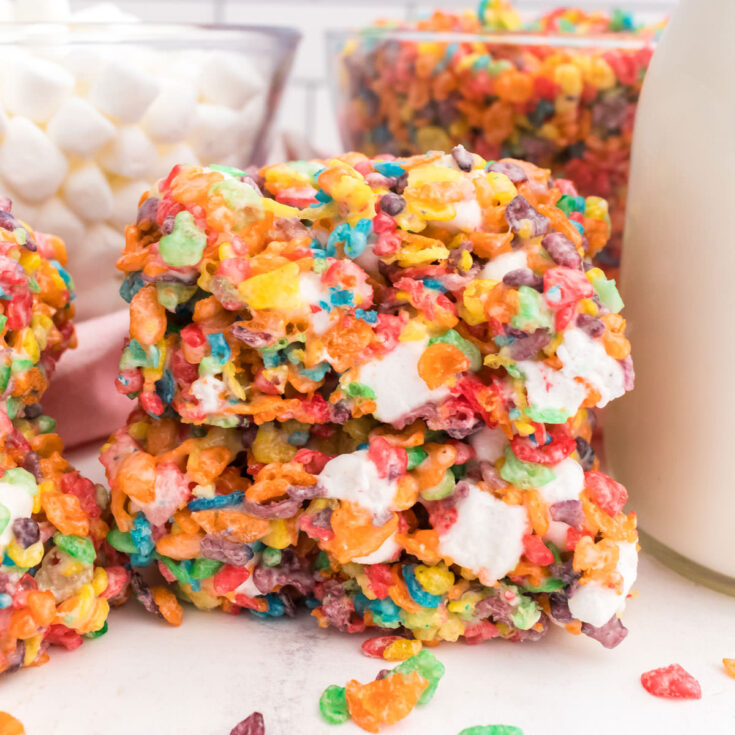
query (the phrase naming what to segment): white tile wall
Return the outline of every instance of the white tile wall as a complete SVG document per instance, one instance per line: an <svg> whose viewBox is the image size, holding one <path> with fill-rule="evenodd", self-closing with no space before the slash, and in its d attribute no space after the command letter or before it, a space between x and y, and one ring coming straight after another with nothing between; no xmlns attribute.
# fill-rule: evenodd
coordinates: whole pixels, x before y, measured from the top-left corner
<svg viewBox="0 0 735 735"><path fill-rule="evenodd" d="M323 0L117 0L117 4L143 20L154 22L186 22L276 25L298 27L303 36L276 123L279 141L270 156L275 160L300 141L317 151L328 153L336 152L340 147L327 86L328 72L325 45L325 33L327 29L354 28L369 24L379 17L409 19L426 13L435 7L469 7L477 4L471 0ZM677 0L566 0L566 4L590 8L604 8L617 7L634 10L643 18L672 8ZM531 13L565 4L565 0L517 0L516 6ZM75 9L95 4L93 0L70 0ZM284 134L289 138L285 146L283 139Z"/></svg>

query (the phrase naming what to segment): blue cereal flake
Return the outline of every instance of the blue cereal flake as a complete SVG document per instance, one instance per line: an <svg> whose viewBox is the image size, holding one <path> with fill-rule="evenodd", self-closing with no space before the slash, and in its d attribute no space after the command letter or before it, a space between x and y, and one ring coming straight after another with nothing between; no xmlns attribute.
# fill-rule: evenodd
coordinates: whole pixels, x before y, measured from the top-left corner
<svg viewBox="0 0 735 735"><path fill-rule="evenodd" d="M327 257L336 257L336 245L341 242L346 244L351 235L351 226L347 223L342 223L333 229L333 230L330 234L325 248Z"/></svg>
<svg viewBox="0 0 735 735"><path fill-rule="evenodd" d="M319 203L325 204L330 202L334 199L329 194L322 190L318 190L315 197Z"/></svg>
<svg viewBox="0 0 735 735"><path fill-rule="evenodd" d="M388 177L401 177L406 171L402 165L395 161L379 161L373 163L373 168L382 175Z"/></svg>
<svg viewBox="0 0 735 735"><path fill-rule="evenodd" d="M367 607L370 611L375 621L379 626L388 627L397 627L400 620L400 608L388 597L382 600L378 599L369 601Z"/></svg>
<svg viewBox="0 0 735 735"><path fill-rule="evenodd" d="M336 249L337 243L342 242L344 245L344 251L348 258L353 258L358 257L366 249L368 237L372 231L372 220L367 218L360 219L353 228L347 223L343 223L337 226L332 232L329 237L326 248L327 256L333 258L336 254Z"/></svg>
<svg viewBox="0 0 735 735"><path fill-rule="evenodd" d="M156 393L160 398L164 404L170 404L174 398L176 385L172 374L169 369L165 369L160 379L155 382L155 389Z"/></svg>
<svg viewBox="0 0 735 735"><path fill-rule="evenodd" d="M150 557L154 551L155 547L152 536L152 530L151 525L143 513L139 512L135 517L131 531L131 537L140 557Z"/></svg>
<svg viewBox="0 0 735 735"><path fill-rule="evenodd" d="M330 369L330 364L326 362L322 362L313 367L300 370L300 374L310 380L321 381Z"/></svg>
<svg viewBox="0 0 735 735"><path fill-rule="evenodd" d="M120 287L119 292L120 296L128 303L130 303L135 295L145 284L141 276L142 271L135 271L127 275Z"/></svg>
<svg viewBox="0 0 735 735"><path fill-rule="evenodd" d="M221 364L227 363L231 355L231 351L223 333L217 333L207 334L207 340L210 346L211 356L217 360Z"/></svg>
<svg viewBox="0 0 735 735"><path fill-rule="evenodd" d="M421 280L426 288L436 290L443 292L447 292L447 289L441 282L436 279L432 278L423 278Z"/></svg>
<svg viewBox="0 0 735 735"><path fill-rule="evenodd" d="M350 291L345 289L341 289L337 287L330 287L329 291L331 304L336 307L343 306L354 306L354 294Z"/></svg>
<svg viewBox="0 0 735 735"><path fill-rule="evenodd" d="M190 511L199 511L217 509L236 506L241 504L245 496L243 491L235 491L225 495L216 495L211 498L198 498L190 501L187 505Z"/></svg>
<svg viewBox="0 0 735 735"><path fill-rule="evenodd" d="M366 311L359 308L355 310L355 317L364 321L369 324L376 324L378 320L378 315L377 311L371 310Z"/></svg>
<svg viewBox="0 0 735 735"><path fill-rule="evenodd" d="M308 431L297 431L292 433L288 436L288 440L289 445L294 446L300 447L305 446L308 441L310 436Z"/></svg>
<svg viewBox="0 0 735 735"><path fill-rule="evenodd" d="M403 577L410 595L416 603L430 609L436 609L441 602L441 596L432 594L426 591L420 584L416 578L415 573L416 564L405 564L402 570Z"/></svg>
<svg viewBox="0 0 735 735"><path fill-rule="evenodd" d="M546 291L544 295L547 301L554 302L558 302L561 298L561 289L559 285L554 285Z"/></svg>
<svg viewBox="0 0 735 735"><path fill-rule="evenodd" d="M582 223L578 222L575 220L570 220L571 224L576 228L581 235L585 234L584 233L584 226Z"/></svg>

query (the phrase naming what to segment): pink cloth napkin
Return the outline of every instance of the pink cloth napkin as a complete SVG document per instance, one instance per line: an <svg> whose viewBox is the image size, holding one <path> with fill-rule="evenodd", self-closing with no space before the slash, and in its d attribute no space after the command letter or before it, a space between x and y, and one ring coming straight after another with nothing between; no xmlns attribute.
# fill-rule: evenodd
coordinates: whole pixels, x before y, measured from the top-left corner
<svg viewBox="0 0 735 735"><path fill-rule="evenodd" d="M133 401L118 393L114 385L124 338L128 335L129 315L126 309L78 323L76 329L79 344L77 349L68 351L62 358L50 382L50 386L42 401L44 413L56 419L57 429L67 449L90 441L101 440L123 425L127 416L135 405Z"/></svg>

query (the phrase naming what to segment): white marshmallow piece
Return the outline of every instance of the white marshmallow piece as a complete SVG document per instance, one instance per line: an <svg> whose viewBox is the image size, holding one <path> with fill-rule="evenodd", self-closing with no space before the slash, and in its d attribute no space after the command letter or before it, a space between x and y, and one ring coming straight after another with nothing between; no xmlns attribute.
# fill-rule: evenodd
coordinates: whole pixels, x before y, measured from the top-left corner
<svg viewBox="0 0 735 735"><path fill-rule="evenodd" d="M89 97L91 102L101 111L114 118L123 122L134 123L141 119L158 92L158 83L152 79L151 75L132 65L118 61L114 61L107 64L92 85Z"/></svg>
<svg viewBox="0 0 735 735"><path fill-rule="evenodd" d="M6 109L16 115L20 115L40 123L47 121L74 90L74 77L59 65L41 58L23 54L17 54L3 71L3 99Z"/></svg>
<svg viewBox="0 0 735 735"><path fill-rule="evenodd" d="M140 128L136 126L124 126L119 129L116 139L107 145L98 155L98 159L102 167L109 172L131 179L142 178L148 178L156 165L157 155L155 146Z"/></svg>
<svg viewBox="0 0 735 735"><path fill-rule="evenodd" d="M243 55L221 51L215 51L207 56L202 66L199 81L199 89L202 96L206 101L232 108L241 108L256 94L264 87L265 81L262 74L252 63L248 58Z"/></svg>
<svg viewBox="0 0 735 735"><path fill-rule="evenodd" d="M39 232L52 233L63 239L67 247L67 252L72 252L81 246L84 241L85 227L81 219L58 197L54 197L43 203L36 214L33 223Z"/></svg>
<svg viewBox="0 0 735 735"><path fill-rule="evenodd" d="M63 195L67 204L79 217L88 222L107 220L113 213L113 198L107 178L97 165L93 163L87 163L69 174L62 188Z"/></svg>
<svg viewBox="0 0 735 735"><path fill-rule="evenodd" d="M64 151L84 157L92 155L103 146L115 137L115 126L83 98L72 97L63 104L49 122L47 128L47 135Z"/></svg>
<svg viewBox="0 0 735 735"><path fill-rule="evenodd" d="M178 164L186 164L197 165L200 163L197 155L187 144L180 144L172 146L163 146L159 147L159 157L155 165L153 173L153 177L158 179L167 177L173 167Z"/></svg>
<svg viewBox="0 0 735 735"><path fill-rule="evenodd" d="M203 165L217 163L232 151L236 146L240 130L240 118L238 112L224 106L204 104L198 106L194 125L191 131L190 142Z"/></svg>
<svg viewBox="0 0 735 735"><path fill-rule="evenodd" d="M181 82L172 81L166 83L148 109L142 121L142 126L154 141L167 144L171 144L183 141L193 124L197 106L195 94L191 87Z"/></svg>
<svg viewBox="0 0 735 735"><path fill-rule="evenodd" d="M62 22L68 20L70 16L70 6L68 0L16 0L14 4L14 20L17 22Z"/></svg>
<svg viewBox="0 0 735 735"><path fill-rule="evenodd" d="M0 148L0 176L22 197L31 203L45 200L57 190L66 175L68 164L63 154L35 124L26 118L18 116L11 119L5 136Z"/></svg>
<svg viewBox="0 0 735 735"><path fill-rule="evenodd" d="M113 204L112 208L111 221L115 226L122 228L130 224L135 222L140 198L143 193L150 188L150 183L143 180L134 180L130 181L125 181L113 182L111 187Z"/></svg>

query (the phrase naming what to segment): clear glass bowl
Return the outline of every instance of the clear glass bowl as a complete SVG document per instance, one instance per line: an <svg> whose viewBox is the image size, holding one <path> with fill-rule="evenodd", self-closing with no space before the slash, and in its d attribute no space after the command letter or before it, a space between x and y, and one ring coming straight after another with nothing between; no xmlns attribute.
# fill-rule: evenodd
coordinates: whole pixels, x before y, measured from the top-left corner
<svg viewBox="0 0 735 735"><path fill-rule="evenodd" d="M613 271L619 260L634 115L643 77L654 48L654 38L617 33L588 36L507 31L490 31L477 34L374 27L360 31L333 31L328 38L333 97L344 147L371 155L384 153L405 157L435 149L449 150L458 143L490 160L505 157L521 158L551 169L555 176L572 179L583 196L596 195L609 199L613 235L599 262Z"/></svg>
<svg viewBox="0 0 735 735"><path fill-rule="evenodd" d="M5 24L0 35L0 60L3 70L0 95L0 192L14 200L14 211L36 229L56 234L66 240L78 293L78 313L84 318L120 307L114 263L124 241L124 227L134 221L140 195L178 163L219 163L241 167L264 162L271 139L272 124L300 37L298 30L270 27L76 23L64 24Z"/></svg>

